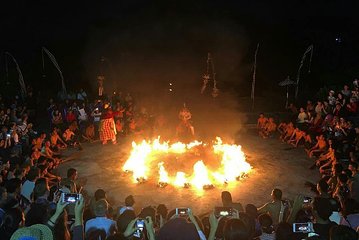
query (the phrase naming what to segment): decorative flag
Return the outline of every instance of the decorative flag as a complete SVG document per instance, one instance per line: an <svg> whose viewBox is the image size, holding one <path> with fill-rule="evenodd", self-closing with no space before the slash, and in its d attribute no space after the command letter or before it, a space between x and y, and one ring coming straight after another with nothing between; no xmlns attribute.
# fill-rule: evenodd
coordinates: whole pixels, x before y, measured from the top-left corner
<svg viewBox="0 0 359 240"><path fill-rule="evenodd" d="M42 47L42 54L43 68L44 70L44 60L43 53L45 52L48 56L54 65L57 70L58 70L61 80L62 87L62 91L65 96L67 96L66 88L62 72L53 54L48 50L44 47Z"/></svg>
<svg viewBox="0 0 359 240"><path fill-rule="evenodd" d="M310 52L309 66L308 73L312 72L311 71L311 64L313 52L313 45L310 45L304 53L303 55L298 69L296 81L296 86L295 97L297 100L298 94L299 86L301 70L307 55Z"/></svg>
<svg viewBox="0 0 359 240"><path fill-rule="evenodd" d="M18 80L19 82L21 95L23 99L25 98L27 93L26 88L26 87L22 73L20 68L16 60L13 56L13 55L8 52L5 52L5 54L9 56L13 61L15 63L18 74L19 79ZM6 72L8 78L8 68L7 59L6 61Z"/></svg>

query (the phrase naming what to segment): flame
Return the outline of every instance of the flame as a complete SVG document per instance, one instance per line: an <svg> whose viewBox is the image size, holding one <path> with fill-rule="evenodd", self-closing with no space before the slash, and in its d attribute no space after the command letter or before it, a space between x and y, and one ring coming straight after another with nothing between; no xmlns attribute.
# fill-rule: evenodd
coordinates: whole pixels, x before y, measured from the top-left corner
<svg viewBox="0 0 359 240"><path fill-rule="evenodd" d="M177 172L172 182L168 172L164 169L164 162L162 161L157 164L159 171L157 172L159 179L159 183L171 183L177 187L188 187L190 182L198 190L210 185L220 185L224 183L235 182L243 176L251 171L251 167L249 163L246 162L245 157L240 145L232 144L224 144L221 139L218 136L212 146L213 153L220 157L219 168L214 170L208 169L203 160L198 160L193 166L193 172L188 180L185 172ZM156 174L152 171L151 163L160 157L161 155L170 153L177 154L182 154L195 149L194 153L199 153L201 149L196 147L204 147L208 145L197 140L187 144L180 142L170 144L168 141L161 141L159 136L158 138L151 141L144 140L140 143L132 142L132 150L129 157L122 168L124 171L133 172L133 182L141 182L148 179L149 175Z"/></svg>
<svg viewBox="0 0 359 240"><path fill-rule="evenodd" d="M194 170L191 183L193 185L198 189L203 189L203 186L212 184L209 178L209 176L207 168L201 159L200 161L196 162L193 168L194 168Z"/></svg>
<svg viewBox="0 0 359 240"><path fill-rule="evenodd" d="M213 174L217 181L224 182L229 182L234 181L238 178L247 173L251 171L251 165L245 161L245 156L242 150L240 145L231 144L233 145L223 144L221 138L217 137L216 140L215 145L213 145L214 153L217 154L222 154L222 158L220 171L218 171Z"/></svg>
<svg viewBox="0 0 359 240"><path fill-rule="evenodd" d="M184 153L186 150L186 144L180 142L176 142L178 143L175 143L170 146L170 150L175 153Z"/></svg>
<svg viewBox="0 0 359 240"><path fill-rule="evenodd" d="M132 142L132 151L129 158L126 162L122 169L125 171L129 171L133 172L133 178L134 182L135 182L139 181L137 180L142 178L147 180L147 174L146 176L147 169L146 165L147 159L152 150L151 145L144 140L139 144L138 145L134 142Z"/></svg>
<svg viewBox="0 0 359 240"><path fill-rule="evenodd" d="M175 179L173 183L175 186L180 187L184 187L187 183L188 185L188 181L185 175L187 175L183 172L177 172Z"/></svg>
<svg viewBox="0 0 359 240"><path fill-rule="evenodd" d="M202 142L200 142L196 140L192 142L190 142L190 143L186 145L187 149L190 149L194 147L202 145Z"/></svg>
<svg viewBox="0 0 359 240"><path fill-rule="evenodd" d="M158 165L159 169L159 183L169 183L169 180L168 173L165 169L163 165L164 165L164 162L160 162Z"/></svg>

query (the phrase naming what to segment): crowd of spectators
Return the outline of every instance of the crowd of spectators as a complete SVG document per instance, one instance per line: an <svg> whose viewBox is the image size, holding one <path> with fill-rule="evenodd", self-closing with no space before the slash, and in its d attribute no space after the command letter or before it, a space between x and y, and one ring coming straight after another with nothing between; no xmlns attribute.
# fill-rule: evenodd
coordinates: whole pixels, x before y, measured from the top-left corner
<svg viewBox="0 0 359 240"><path fill-rule="evenodd" d="M143 239L175 240L198 239L250 240L267 239L285 240L298 239L358 239L359 213L359 178L357 158L358 142L357 111L358 87L351 91L347 85L336 95L330 90L328 98L313 105L310 101L297 113L294 104L290 106L295 118L277 125L274 120L261 115L258 121L260 135L264 138L273 137L278 129L281 140L297 147L304 146L309 158L313 159L312 169L318 168L322 177L317 184L306 183L317 196L311 198L299 195L293 200L284 200L280 189L273 189L270 201L262 206L257 207L252 204L245 205L233 202L230 192L222 192L221 198L222 202L221 206L214 206L213 212L205 214L186 207L169 210L164 203L157 206L136 206L134 197L130 195L125 198L123 206L114 206L108 198L104 190L98 189L92 197L87 194L78 178L78 171L73 168L68 169L66 176L59 176L56 171L59 164L67 160L64 153L69 148L81 150L84 141L93 142L98 140L98 130L102 113L105 105L112 107L116 130L122 136L141 134L154 126L145 109L136 110L132 96L128 93L124 98L120 93L109 99L97 99L91 102L85 91L81 89L75 98L62 101L49 100L47 112L50 132L37 132L31 123L37 121L38 111L30 89L26 99L0 99L1 108L0 115L1 132L0 137L1 174L0 179L0 239ZM70 202L65 196L76 196ZM138 213L135 209L141 209Z"/></svg>
<svg viewBox="0 0 359 240"><path fill-rule="evenodd" d="M308 167L313 170L317 168L321 177L317 184L306 182L305 186L309 187L317 196L316 198L306 198L302 200L312 206L313 215L308 214L308 210L298 210L297 222L314 222L314 231L323 239L329 239L329 233L346 226L355 231L359 231L359 176L358 172L359 144L359 118L358 111L359 93L358 82L354 81L352 87L344 85L343 89L337 92L330 90L326 98L318 100L315 104L310 100L298 110L294 104L290 104L289 109L292 117L287 121L283 121L278 124L273 123L273 119L267 118L262 113L259 117L257 124L259 135L263 137L274 137L278 134L281 141L295 147L303 147L312 163ZM292 213L299 207L294 202ZM358 239L354 238L334 238L337 239ZM316 212L314 207L322 209Z"/></svg>

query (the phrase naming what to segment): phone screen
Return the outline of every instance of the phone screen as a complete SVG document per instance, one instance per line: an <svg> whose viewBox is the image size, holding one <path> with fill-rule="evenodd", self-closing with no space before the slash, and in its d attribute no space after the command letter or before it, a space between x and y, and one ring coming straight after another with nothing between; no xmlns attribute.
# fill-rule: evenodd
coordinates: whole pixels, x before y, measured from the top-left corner
<svg viewBox="0 0 359 240"><path fill-rule="evenodd" d="M62 200L63 202L74 203L80 199L80 194L74 193L62 193Z"/></svg>
<svg viewBox="0 0 359 240"><path fill-rule="evenodd" d="M313 224L311 223L293 223L293 232L296 233L308 233L313 231Z"/></svg>
<svg viewBox="0 0 359 240"><path fill-rule="evenodd" d="M135 224L136 224L136 226L137 230L134 232L133 236L138 237L136 238L140 238L142 235L142 233L145 227L145 223L143 222L146 220L140 219L138 220L137 220Z"/></svg>
<svg viewBox="0 0 359 240"><path fill-rule="evenodd" d="M188 215L188 208L176 208L176 215Z"/></svg>
<svg viewBox="0 0 359 240"><path fill-rule="evenodd" d="M233 209L230 207L215 207L215 208L214 212L216 217L227 216L232 216L233 214Z"/></svg>

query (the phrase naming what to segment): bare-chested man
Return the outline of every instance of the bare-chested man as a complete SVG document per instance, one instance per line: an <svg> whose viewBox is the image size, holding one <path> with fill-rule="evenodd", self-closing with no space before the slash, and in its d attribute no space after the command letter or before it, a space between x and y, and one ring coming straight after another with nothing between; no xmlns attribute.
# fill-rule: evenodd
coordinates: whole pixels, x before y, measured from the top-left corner
<svg viewBox="0 0 359 240"><path fill-rule="evenodd" d="M258 133L264 138L270 137L275 131L276 131L277 127L276 123L275 123L273 118L269 118L268 122L265 125L264 129Z"/></svg>
<svg viewBox="0 0 359 240"><path fill-rule="evenodd" d="M320 154L326 151L327 149L327 143L323 135L319 135L321 136L317 137L317 144L311 148L312 149L307 150L308 155L310 158L314 156L312 155L316 153L319 154Z"/></svg>
<svg viewBox="0 0 359 240"><path fill-rule="evenodd" d="M289 123L289 125L288 123L285 131L285 133L281 139L284 143L285 142L290 139L293 134L295 130L295 129L292 122Z"/></svg>
<svg viewBox="0 0 359 240"><path fill-rule="evenodd" d="M259 116L259 117L257 121L257 128L260 133L265 127L268 121L268 118L265 117L263 113L262 112Z"/></svg>
<svg viewBox="0 0 359 240"><path fill-rule="evenodd" d="M302 131L298 128L296 128L295 131L294 131L292 136L288 142L289 143L295 147L297 147L300 141L304 138L306 133L303 131Z"/></svg>

